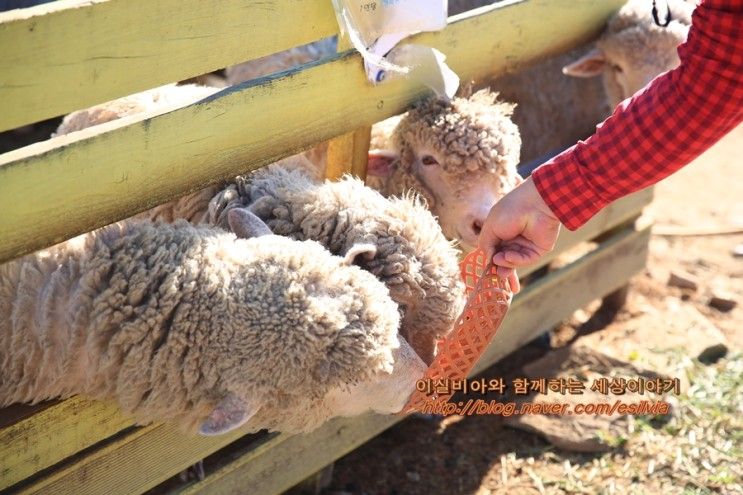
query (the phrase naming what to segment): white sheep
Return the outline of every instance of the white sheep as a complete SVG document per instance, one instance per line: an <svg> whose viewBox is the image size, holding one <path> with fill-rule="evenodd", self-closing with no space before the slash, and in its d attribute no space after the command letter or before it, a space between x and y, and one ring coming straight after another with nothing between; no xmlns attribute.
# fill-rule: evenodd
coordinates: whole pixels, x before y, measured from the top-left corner
<svg viewBox="0 0 743 495"><path fill-rule="evenodd" d="M597 41L594 49L562 70L565 74L577 77L591 77L603 75L603 82L612 108L644 87L659 74L677 67L680 62L676 49L687 37L695 4L682 0L668 0L659 3L659 18L665 19L664 3L670 11L671 20L668 26L662 27L656 24L651 14L652 4L651 0L629 0L609 21L605 30Z"/></svg>
<svg viewBox="0 0 743 495"><path fill-rule="evenodd" d="M179 85L169 84L90 107L84 110L73 112L64 117L52 137L64 135L96 125L115 120L125 116L138 114L153 110L174 106L183 106L207 97L217 92L219 88L191 84Z"/></svg>
<svg viewBox="0 0 743 495"><path fill-rule="evenodd" d="M272 166L275 177L263 180L266 184L283 182L287 175L275 171L284 168L295 168L302 171L294 176L297 181L295 185L273 186L272 195L285 195L299 187L304 196L281 197L280 201L291 202L290 209L298 211L308 210L310 201L314 203L316 222L329 221L331 217L342 219L352 212L359 222L349 227L349 232L341 231L348 238L331 240L309 232L306 237L320 242L336 254L342 255L357 240L363 238L380 247L372 272L383 279L390 289L394 300L405 309L406 314L401 331L425 362L432 361L436 341L451 329L463 306L463 292L457 262L457 252L445 238L431 213L411 197L400 199L385 199L356 180L348 179L336 184L311 180L317 171L302 155L282 160L281 166ZM178 217L194 222L206 222L209 203L212 198L230 189L230 184L217 184L142 213L137 217L155 220L172 221ZM200 91L189 86L166 86L157 91L181 92L192 96ZM65 122L91 122L86 118L76 118L72 113ZM65 125L64 132L76 130L70 125ZM118 109L132 108L116 104ZM275 233L288 234L284 230Z"/></svg>
<svg viewBox="0 0 743 495"><path fill-rule="evenodd" d="M369 245L351 245L345 259L331 255L320 244L272 235L263 223L244 209L232 209L226 218L241 239L216 227L194 226L183 221L170 225L139 221L112 225L0 266L0 406L82 394L100 400L113 400L140 422L163 421L175 422L185 430L209 435L225 433L249 421L250 430L306 431L335 415L356 415L370 409L388 413L400 410L426 367L398 335L400 315L385 286L372 275L353 265L356 257L375 253Z"/></svg>
<svg viewBox="0 0 743 495"><path fill-rule="evenodd" d="M225 71L227 85L233 85L296 67L303 64L316 61L336 54L337 46L337 39L334 35L311 43L242 63L227 67Z"/></svg>
<svg viewBox="0 0 743 495"><path fill-rule="evenodd" d="M370 151L367 183L387 196L399 196L411 190L426 199L428 207L437 218L446 237L458 241L463 251L468 252L476 246L481 227L491 208L497 201L522 181L516 169L520 156L521 141L519 130L511 119L514 105L497 101L497 94L486 90L481 90L468 97L424 99L395 121L383 123L384 128L374 136L373 145L377 148ZM388 138L383 136L392 128Z"/></svg>
<svg viewBox="0 0 743 495"><path fill-rule="evenodd" d="M418 193L427 200L429 208L438 218L445 235L450 239L459 241L463 252L474 250L483 221L494 204L522 180L516 171L521 143L517 127L511 121L512 105L497 103L496 95L479 92L469 98L456 98L450 102L443 98L429 99L404 116L392 117L373 126L367 184L387 195L398 195L408 191ZM233 85L332 55L336 50L335 38L327 39L227 68L227 85ZM326 157L324 144L305 155L317 165L320 175L324 172ZM396 133L399 123L403 126Z"/></svg>
<svg viewBox="0 0 743 495"><path fill-rule="evenodd" d="M546 156L550 156L594 132L596 123L604 120L618 103L638 90L659 74L678 65L676 46L685 40L694 3L675 0L657 2L661 20L665 17L666 4L670 6L673 20L666 29L655 26L651 14L652 0L632 0L615 15L596 47L584 46L539 62L514 73L490 77L477 82L477 87L488 86L506 100L518 103L512 118L519 128L523 145L521 151L522 160L541 163ZM486 0L451 0L449 4L449 13L454 14L493 2ZM597 78L590 77L604 74L604 84ZM563 72L577 77L564 77Z"/></svg>
<svg viewBox="0 0 743 495"><path fill-rule="evenodd" d="M300 157L295 157L237 178L222 189L209 204L208 222L227 227L226 214L231 208L246 207L267 223L274 233L301 240L310 239L319 242L332 253L343 256L354 244L370 244L376 247L375 255L357 257L357 264L377 277L387 286L394 301L400 306L403 316L400 332L425 362L430 363L434 355L436 341L451 330L463 307L463 287L460 277L456 249L445 239L435 219L422 203L414 198L386 198L364 185L362 181L348 176L337 182L313 180L311 171L312 165Z"/></svg>

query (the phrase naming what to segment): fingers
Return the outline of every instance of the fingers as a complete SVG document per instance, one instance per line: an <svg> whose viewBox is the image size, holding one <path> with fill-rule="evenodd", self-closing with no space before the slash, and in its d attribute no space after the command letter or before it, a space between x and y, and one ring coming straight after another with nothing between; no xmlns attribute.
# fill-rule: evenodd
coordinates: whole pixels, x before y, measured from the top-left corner
<svg viewBox="0 0 743 495"><path fill-rule="evenodd" d="M515 268L525 266L536 262L546 252L530 241L520 236L517 238L501 244L498 252L493 257L493 263L500 266Z"/></svg>
<svg viewBox="0 0 743 495"><path fill-rule="evenodd" d="M501 239L496 236L491 230L487 230L483 229L478 239L478 246L481 251L485 254L485 259L492 259L498 246L502 243Z"/></svg>
<svg viewBox="0 0 743 495"><path fill-rule="evenodd" d="M499 266L496 268L496 272L499 277L507 281L511 291L515 294L520 291L520 283L515 269Z"/></svg>

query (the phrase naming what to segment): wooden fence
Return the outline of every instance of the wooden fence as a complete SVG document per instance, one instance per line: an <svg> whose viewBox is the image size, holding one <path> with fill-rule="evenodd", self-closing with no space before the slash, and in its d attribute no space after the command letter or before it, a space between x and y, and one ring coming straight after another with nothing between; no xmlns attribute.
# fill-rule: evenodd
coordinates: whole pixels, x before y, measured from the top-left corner
<svg viewBox="0 0 743 495"><path fill-rule="evenodd" d="M349 49L327 59L226 89L191 105L123 119L0 155L0 261L11 259L134 214L204 186L256 168L329 139L346 170L363 153L368 125L401 112L428 90L405 79L374 86L367 84L358 53ZM21 126L101 102L275 52L338 33L330 0L220 0L62 0L33 8L0 13L0 131ZM76 398L32 407L16 406L0 412L0 489L15 493L138 494L159 486L162 493L279 493L401 420L397 417L375 415L333 420L309 435L231 433L217 437L188 437L166 424L137 427L113 405ZM415 41L438 48L464 81L504 74L592 39L622 0L527 0L507 1L450 18L446 30L415 36ZM477 368L479 372L586 303L618 289L644 265L649 231L634 221L652 197L648 190L615 202L577 232L563 232L555 254L583 241L600 238L599 247L576 261L537 280L516 297L506 322ZM204 480L171 486L160 484L210 454L215 464Z"/></svg>

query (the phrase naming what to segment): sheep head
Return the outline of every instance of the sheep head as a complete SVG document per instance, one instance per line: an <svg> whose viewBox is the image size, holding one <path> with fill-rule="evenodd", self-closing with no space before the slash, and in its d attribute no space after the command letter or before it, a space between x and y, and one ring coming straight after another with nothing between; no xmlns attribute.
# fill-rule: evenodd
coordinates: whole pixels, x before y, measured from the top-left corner
<svg viewBox="0 0 743 495"><path fill-rule="evenodd" d="M602 75L605 89L612 108L644 87L659 74L677 67L680 63L676 48L686 40L691 22L691 16L694 5L683 0L668 0L667 4L671 14L671 23L665 27L656 26L651 13L652 3L648 0L630 0L610 20L604 32L597 41L595 47L579 59L563 68L565 74L576 77L592 77ZM662 18L665 14L661 11L658 15Z"/></svg>
<svg viewBox="0 0 743 495"><path fill-rule="evenodd" d="M518 129L511 119L513 105L497 101L497 94L483 89L466 98L434 98L423 101L408 112L393 131L390 150L375 150L370 153L369 176L383 177L383 192L388 195L400 195L410 190L424 197L432 213L437 216L442 229L447 238L459 241L463 250L470 251L475 247L481 226L493 205L522 180L515 171L519 160L521 142Z"/></svg>
<svg viewBox="0 0 743 495"><path fill-rule="evenodd" d="M239 258L246 252L261 250L260 259L266 262L266 270L257 270L255 264L232 280L227 290L244 296L245 301L227 310L226 321L233 332L219 332L210 337L204 352L220 353L219 357L209 360L217 364L219 380L215 383L214 394L219 398L199 423L199 432L206 435L223 434L255 418L258 426L291 431L310 429L335 416L360 414L369 410L389 413L399 411L415 388L415 384L425 371L425 364L398 335L399 314L384 285L355 264L376 254L376 247L366 244L353 245L343 258L332 255L314 241L300 242L274 235L260 219L244 208L229 210L228 219L231 230L243 238L262 237L250 247L237 245L234 252L222 254ZM278 277L276 266L286 267Z"/></svg>

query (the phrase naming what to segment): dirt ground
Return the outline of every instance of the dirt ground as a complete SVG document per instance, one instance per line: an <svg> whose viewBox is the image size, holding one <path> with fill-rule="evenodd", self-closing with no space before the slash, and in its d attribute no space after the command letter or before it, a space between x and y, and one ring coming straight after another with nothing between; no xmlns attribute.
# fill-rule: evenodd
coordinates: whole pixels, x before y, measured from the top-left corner
<svg viewBox="0 0 743 495"><path fill-rule="evenodd" d="M592 315L592 330L604 331L629 325L647 312L657 312L667 318L675 318L681 305L691 305L724 333L731 348L726 357L712 364L691 363L688 373L693 387L679 398L679 406L671 421L662 427L640 417L633 424L632 433L607 454L578 454L559 450L534 434L507 428L499 416L480 416L427 419L415 417L402 422L335 463L332 483L323 493L327 495L372 494L415 494L644 493L743 493L743 423L739 417L743 403L743 324L743 308L739 305L727 313L709 306L710 296L723 294L738 301L743 293L743 258L732 255L735 247L743 243L743 233L720 235L692 236L652 236L647 269L632 280L627 306L615 315L593 315L598 303L593 303L560 326L552 336L552 346L559 346L586 329L585 320ZM743 225L743 126L741 126L692 164L657 186L655 203L649 209L660 232L682 227L688 230L704 230ZM511 377L519 375L519 368L547 351L532 344L511 355L485 373L484 377ZM667 286L670 271L688 275L700 284L696 291Z"/></svg>

